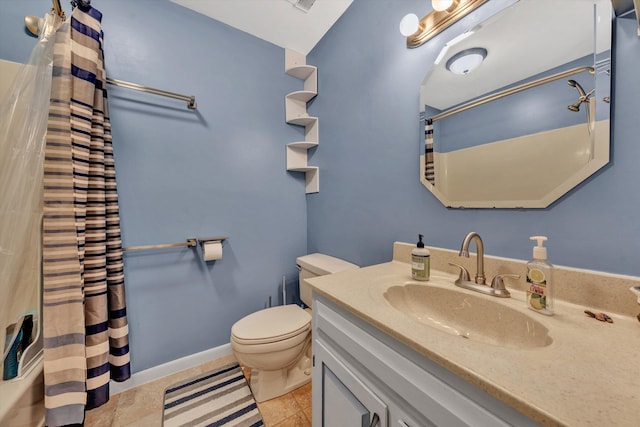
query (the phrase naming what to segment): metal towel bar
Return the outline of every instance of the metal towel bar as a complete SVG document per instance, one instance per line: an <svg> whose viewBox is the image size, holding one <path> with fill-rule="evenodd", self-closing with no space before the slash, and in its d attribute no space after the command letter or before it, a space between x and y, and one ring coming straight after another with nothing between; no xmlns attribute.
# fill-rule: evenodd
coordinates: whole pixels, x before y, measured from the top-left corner
<svg viewBox="0 0 640 427"><path fill-rule="evenodd" d="M159 249L177 247L196 247L199 242L202 245L207 242L215 241L224 242L228 237L214 237L212 238L199 238L201 239L191 238L187 239L186 242L178 243L164 244L133 246L123 248L123 251L134 251L155 249Z"/></svg>
<svg viewBox="0 0 640 427"><path fill-rule="evenodd" d="M195 247L197 244L197 240L194 238L190 238L185 242L181 243L165 244L148 245L125 247L122 251L135 251L153 249L157 249L186 246L187 247Z"/></svg>

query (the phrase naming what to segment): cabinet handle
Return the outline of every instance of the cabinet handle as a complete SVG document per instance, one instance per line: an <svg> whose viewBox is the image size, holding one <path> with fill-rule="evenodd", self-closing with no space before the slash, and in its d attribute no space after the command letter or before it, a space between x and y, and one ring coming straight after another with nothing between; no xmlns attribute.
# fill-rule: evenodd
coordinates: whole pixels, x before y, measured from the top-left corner
<svg viewBox="0 0 640 427"><path fill-rule="evenodd" d="M379 423L380 420L378 414L376 413L374 413L370 426L371 427L376 427Z"/></svg>

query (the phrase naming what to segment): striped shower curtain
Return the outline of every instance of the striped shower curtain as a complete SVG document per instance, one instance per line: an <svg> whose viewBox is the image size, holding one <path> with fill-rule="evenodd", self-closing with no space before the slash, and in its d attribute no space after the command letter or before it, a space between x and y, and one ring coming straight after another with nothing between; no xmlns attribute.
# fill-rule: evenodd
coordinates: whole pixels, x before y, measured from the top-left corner
<svg viewBox="0 0 640 427"><path fill-rule="evenodd" d="M56 34L53 74L44 167L43 272L43 304L46 425L50 427L83 423L85 410L99 406L109 399L109 379L123 381L130 377L128 334L125 304L123 266L118 206L102 47L101 14L95 9L78 7L72 12L71 21L62 25Z"/></svg>
<svg viewBox="0 0 640 427"><path fill-rule="evenodd" d="M431 119L425 119L425 129L424 133L425 143L425 168L424 172L426 180L435 186L435 169L434 165L433 142L433 123Z"/></svg>

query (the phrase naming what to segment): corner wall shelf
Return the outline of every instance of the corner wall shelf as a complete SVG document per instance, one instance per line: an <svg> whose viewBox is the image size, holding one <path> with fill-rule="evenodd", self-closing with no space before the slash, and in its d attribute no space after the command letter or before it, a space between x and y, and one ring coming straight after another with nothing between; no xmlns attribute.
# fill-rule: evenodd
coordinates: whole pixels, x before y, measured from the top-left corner
<svg viewBox="0 0 640 427"><path fill-rule="evenodd" d="M286 157L287 171L298 172L304 172L306 180L306 194L319 192L319 168L315 166L309 166L307 162L308 154L307 150L318 145L319 140L318 123L318 118L309 116L307 112L307 103L317 95L317 67L306 65L306 56L285 48L285 73L304 81L304 90L292 92L285 96L285 117L286 123L305 127L305 141L294 142L287 145L286 150Z"/></svg>

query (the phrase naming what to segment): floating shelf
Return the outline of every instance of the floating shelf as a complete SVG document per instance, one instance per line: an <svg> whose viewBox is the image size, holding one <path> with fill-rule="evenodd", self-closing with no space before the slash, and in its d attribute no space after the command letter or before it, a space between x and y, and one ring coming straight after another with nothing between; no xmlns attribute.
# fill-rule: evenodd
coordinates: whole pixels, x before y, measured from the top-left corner
<svg viewBox="0 0 640 427"><path fill-rule="evenodd" d="M307 165L307 150L312 147L317 145L317 143L313 144L304 142L305 143L296 143L288 144L286 149L287 159L287 171L302 171L306 170L311 167Z"/></svg>
<svg viewBox="0 0 640 427"><path fill-rule="evenodd" d="M306 183L306 194L319 192L319 167L307 165L308 149L317 146L319 141L318 118L309 116L307 110L307 103L317 95L317 68L306 64L306 56L285 48L285 73L304 81L304 90L292 92L285 96L285 123L305 127L305 140L288 144L286 148L287 171L305 173Z"/></svg>
<svg viewBox="0 0 640 427"><path fill-rule="evenodd" d="M297 91L291 93L286 96L287 99L304 102L305 104L312 99L317 95L317 92L307 91Z"/></svg>
<svg viewBox="0 0 640 427"><path fill-rule="evenodd" d="M312 148L318 145L318 142L304 141L302 142L296 142L288 144L288 147L295 148L302 148L307 149Z"/></svg>
<svg viewBox="0 0 640 427"><path fill-rule="evenodd" d="M297 125L306 127L312 125L318 121L317 117L313 117L309 116L300 115L298 116L292 117L285 121L289 124Z"/></svg>
<svg viewBox="0 0 640 427"><path fill-rule="evenodd" d="M312 66L309 66L305 64L301 65L295 65L285 70L287 74L288 74L302 80L306 80L315 70L316 72L316 67ZM307 62L304 59L303 62Z"/></svg>

